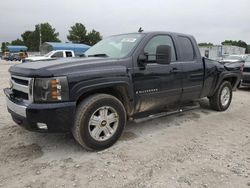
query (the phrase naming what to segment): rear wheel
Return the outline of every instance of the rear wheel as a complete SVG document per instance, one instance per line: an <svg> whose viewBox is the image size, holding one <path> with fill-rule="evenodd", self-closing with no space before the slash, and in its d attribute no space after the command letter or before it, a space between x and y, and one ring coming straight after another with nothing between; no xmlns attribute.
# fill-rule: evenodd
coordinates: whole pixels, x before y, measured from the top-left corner
<svg viewBox="0 0 250 188"><path fill-rule="evenodd" d="M232 87L230 82L226 81L224 81L220 86L213 96L209 98L210 100L210 105L212 109L219 111L223 111L227 110L231 103L232 97Z"/></svg>
<svg viewBox="0 0 250 188"><path fill-rule="evenodd" d="M123 130L126 123L126 113L123 104L116 98L110 95L104 94L97 94L87 98L78 105L74 125L72 131L73 134L78 143L88 150L102 150L107 148L114 144L118 140L121 135Z"/></svg>

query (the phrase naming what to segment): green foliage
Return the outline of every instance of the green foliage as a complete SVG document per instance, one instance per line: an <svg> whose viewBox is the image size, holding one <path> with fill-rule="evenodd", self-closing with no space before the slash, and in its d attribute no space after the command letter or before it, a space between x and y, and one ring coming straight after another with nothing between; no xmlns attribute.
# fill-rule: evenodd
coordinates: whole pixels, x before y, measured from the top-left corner
<svg viewBox="0 0 250 188"><path fill-rule="evenodd" d="M101 37L100 32L96 31L94 29L90 32L89 32L87 36L88 40L87 44L91 46L95 45L95 44L101 40L102 40L102 35Z"/></svg>
<svg viewBox="0 0 250 188"><path fill-rule="evenodd" d="M199 43L198 45L201 47L212 47L213 45L213 43Z"/></svg>
<svg viewBox="0 0 250 188"><path fill-rule="evenodd" d="M2 42L1 49L2 53L3 52L7 51L7 46L11 44L8 42Z"/></svg>
<svg viewBox="0 0 250 188"><path fill-rule="evenodd" d="M19 38L11 42L11 45L24 45L24 42L20 39Z"/></svg>
<svg viewBox="0 0 250 188"><path fill-rule="evenodd" d="M52 27L49 23L43 23L39 25L36 25L35 28L35 32L34 30L35 36L39 38L39 32L41 27L41 31L42 43L47 42L60 42L59 38L58 40L59 33L55 31L57 30L56 29Z"/></svg>
<svg viewBox="0 0 250 188"><path fill-rule="evenodd" d="M226 40L220 44L225 45L229 45L241 47L246 49L246 53L249 53L248 48L248 47L247 43L241 40L237 41L230 40Z"/></svg>
<svg viewBox="0 0 250 188"><path fill-rule="evenodd" d="M87 35L87 31L84 25L80 23L76 23L73 27L72 25L71 28L69 31L69 35L67 37L68 40L74 43L86 43L88 40Z"/></svg>
<svg viewBox="0 0 250 188"><path fill-rule="evenodd" d="M99 32L94 30L90 31L92 32L87 33L87 31L85 27L82 23L76 23L75 25L71 26L71 29L69 31L69 35L67 37L68 40L74 43L82 43L90 45L93 45L100 41L102 38Z"/></svg>
<svg viewBox="0 0 250 188"><path fill-rule="evenodd" d="M21 35L24 43L28 48L29 51L39 51L40 43L40 28L41 30L41 41L42 43L47 42L60 42L59 38L58 40L59 33L48 23L43 23L35 26L35 30L33 31L26 31Z"/></svg>
<svg viewBox="0 0 250 188"><path fill-rule="evenodd" d="M48 23L44 23L36 25L34 31L26 31L21 34L21 39L17 39L11 42L12 45L24 45L28 47L28 51L39 51L40 45L40 31L41 33L41 43L48 42L60 42L59 37L58 39L59 33ZM93 29L92 31L88 33L84 25L80 23L76 23L69 31L69 35L67 36L68 40L73 42L76 43L85 43L83 44L93 45L100 41L102 38L101 34ZM10 44L8 43L2 43L2 48L1 46L2 51L6 51L6 46Z"/></svg>
<svg viewBox="0 0 250 188"><path fill-rule="evenodd" d="M34 45L33 36L33 31L25 31L21 36L25 46L27 46L29 51L36 51L33 49L35 49Z"/></svg>
<svg viewBox="0 0 250 188"><path fill-rule="evenodd" d="M1 46L1 50L3 53L6 49L6 43L4 42L2 42Z"/></svg>

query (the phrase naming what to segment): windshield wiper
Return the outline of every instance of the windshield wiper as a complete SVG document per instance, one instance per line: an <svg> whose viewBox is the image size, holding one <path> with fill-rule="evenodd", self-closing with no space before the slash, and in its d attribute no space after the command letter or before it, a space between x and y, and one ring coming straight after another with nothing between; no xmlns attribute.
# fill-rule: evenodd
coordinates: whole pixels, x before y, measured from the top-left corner
<svg viewBox="0 0 250 188"><path fill-rule="evenodd" d="M98 54L88 55L88 57L108 57L108 55L103 53L104 54Z"/></svg>

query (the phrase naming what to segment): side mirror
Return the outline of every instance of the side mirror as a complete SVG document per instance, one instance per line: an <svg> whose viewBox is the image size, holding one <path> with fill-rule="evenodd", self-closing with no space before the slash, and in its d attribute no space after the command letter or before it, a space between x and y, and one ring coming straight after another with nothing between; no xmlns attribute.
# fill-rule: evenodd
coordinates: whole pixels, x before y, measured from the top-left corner
<svg viewBox="0 0 250 188"><path fill-rule="evenodd" d="M161 64L170 64L171 60L171 47L167 45L159 45L158 47L157 45L156 54L156 63Z"/></svg>
<svg viewBox="0 0 250 188"><path fill-rule="evenodd" d="M140 56L139 54L138 60L138 64L142 66L145 66L145 64L148 60L148 56L145 54L141 54Z"/></svg>

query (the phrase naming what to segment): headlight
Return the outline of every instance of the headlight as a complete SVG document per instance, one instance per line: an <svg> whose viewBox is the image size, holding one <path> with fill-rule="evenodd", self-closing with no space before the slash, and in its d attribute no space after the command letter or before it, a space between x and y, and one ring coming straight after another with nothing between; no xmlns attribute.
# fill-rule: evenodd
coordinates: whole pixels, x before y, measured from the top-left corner
<svg viewBox="0 0 250 188"><path fill-rule="evenodd" d="M68 82L66 77L55 77L53 78L36 78L34 82L34 87L33 91L34 95L34 101L37 102L45 102L62 101L66 101L69 99L69 95Z"/></svg>

